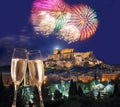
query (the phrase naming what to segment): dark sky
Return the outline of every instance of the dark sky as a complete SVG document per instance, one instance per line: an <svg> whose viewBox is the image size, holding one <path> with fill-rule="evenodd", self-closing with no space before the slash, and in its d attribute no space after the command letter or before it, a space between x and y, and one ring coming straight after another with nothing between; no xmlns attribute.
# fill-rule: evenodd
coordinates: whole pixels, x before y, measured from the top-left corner
<svg viewBox="0 0 120 107"><path fill-rule="evenodd" d="M93 37L85 41L80 41L73 43L69 44L66 42L62 40L57 39L55 35L51 35L47 38L43 36L37 35L33 32L33 30L32 26L30 22L30 18L32 3L35 0L0 0L0 66L8 64L10 64L11 57L13 49L14 48L16 47L21 48L25 48L29 50L32 49L40 49L41 51L43 56L45 57L49 54L53 53L53 51L57 46L61 49L66 48L74 48L76 52L77 51L93 51L95 56L109 64L120 64L120 0L65 0L69 5L78 4L86 4L95 10L98 17L99 23L98 29L97 30Z"/></svg>

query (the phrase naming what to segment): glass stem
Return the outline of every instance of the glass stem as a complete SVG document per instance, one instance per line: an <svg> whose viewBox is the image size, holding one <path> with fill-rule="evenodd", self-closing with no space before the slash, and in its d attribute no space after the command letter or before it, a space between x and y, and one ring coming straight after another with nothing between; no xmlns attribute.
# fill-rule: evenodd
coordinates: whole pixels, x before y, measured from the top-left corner
<svg viewBox="0 0 120 107"><path fill-rule="evenodd" d="M41 84L38 88L39 92L40 102L40 107L44 107L44 105L42 95L41 88Z"/></svg>
<svg viewBox="0 0 120 107"><path fill-rule="evenodd" d="M14 85L14 97L12 107L16 107L16 103L17 95L17 85Z"/></svg>
<svg viewBox="0 0 120 107"><path fill-rule="evenodd" d="M26 75L24 75L24 86L26 86Z"/></svg>

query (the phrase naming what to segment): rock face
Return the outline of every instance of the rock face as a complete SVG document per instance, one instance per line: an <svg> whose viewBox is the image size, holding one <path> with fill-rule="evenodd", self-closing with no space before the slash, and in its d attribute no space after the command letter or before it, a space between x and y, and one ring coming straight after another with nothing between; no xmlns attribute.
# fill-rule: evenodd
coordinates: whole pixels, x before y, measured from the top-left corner
<svg viewBox="0 0 120 107"><path fill-rule="evenodd" d="M54 54L49 55L46 61L45 62L45 67L50 68L48 67L60 68L64 68L62 67L67 68L69 68L75 66L79 66L83 67L86 66L91 67L97 65L104 63L103 62L99 60L94 56L92 51L86 52L74 52L74 49L65 49L61 50L54 50Z"/></svg>

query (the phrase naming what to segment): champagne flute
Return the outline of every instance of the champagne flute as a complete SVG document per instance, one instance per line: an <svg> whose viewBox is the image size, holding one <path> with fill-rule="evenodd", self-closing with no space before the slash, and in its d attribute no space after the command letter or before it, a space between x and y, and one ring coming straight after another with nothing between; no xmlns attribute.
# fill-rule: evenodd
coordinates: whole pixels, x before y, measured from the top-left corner
<svg viewBox="0 0 120 107"><path fill-rule="evenodd" d="M18 87L22 81L25 75L27 66L27 50L22 48L14 48L13 55L12 54L11 68L11 77L14 84L14 98L13 102L12 107L16 107L17 92Z"/></svg>
<svg viewBox="0 0 120 107"><path fill-rule="evenodd" d="M41 87L44 77L44 66L41 53L40 50L32 50L28 52L28 66L30 74L30 77L37 87L39 92L40 102L40 107L44 107L44 105L42 97Z"/></svg>

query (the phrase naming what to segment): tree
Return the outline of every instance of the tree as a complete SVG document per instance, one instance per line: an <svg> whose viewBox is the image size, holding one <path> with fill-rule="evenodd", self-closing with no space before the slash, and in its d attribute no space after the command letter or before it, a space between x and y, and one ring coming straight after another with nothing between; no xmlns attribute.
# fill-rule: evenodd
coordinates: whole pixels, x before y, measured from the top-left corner
<svg viewBox="0 0 120 107"><path fill-rule="evenodd" d="M69 96L77 95L78 91L77 90L76 82L75 82L72 80L71 79L69 90Z"/></svg>
<svg viewBox="0 0 120 107"><path fill-rule="evenodd" d="M79 85L77 92L79 96L82 96L83 94L83 92L80 86Z"/></svg>
<svg viewBox="0 0 120 107"><path fill-rule="evenodd" d="M43 101L45 99L49 99L48 93L49 95L49 89L48 91L47 85L42 85L42 93Z"/></svg>
<svg viewBox="0 0 120 107"><path fill-rule="evenodd" d="M119 84L115 83L114 88L114 93L112 94L116 95L117 92L118 94L118 85Z"/></svg>
<svg viewBox="0 0 120 107"><path fill-rule="evenodd" d="M60 99L61 99L62 95L62 93L61 93L57 90L55 90L54 97L55 100Z"/></svg>
<svg viewBox="0 0 120 107"><path fill-rule="evenodd" d="M4 85L2 79L2 73L0 73L0 91L2 91L4 87Z"/></svg>

